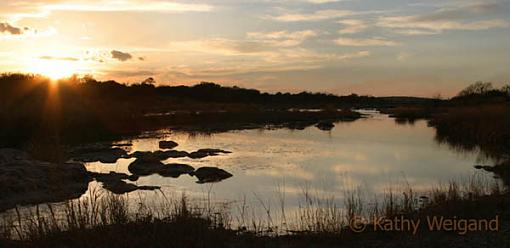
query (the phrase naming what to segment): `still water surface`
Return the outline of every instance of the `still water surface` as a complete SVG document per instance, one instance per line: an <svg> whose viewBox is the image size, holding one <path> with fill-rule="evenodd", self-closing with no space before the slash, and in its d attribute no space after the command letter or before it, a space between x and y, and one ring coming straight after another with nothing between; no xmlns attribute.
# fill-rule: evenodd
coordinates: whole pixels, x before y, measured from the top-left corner
<svg viewBox="0 0 510 248"><path fill-rule="evenodd" d="M408 184L418 190L424 190L453 179L463 180L474 175L488 178L492 175L473 169L478 159L476 153L458 153L445 144L438 144L435 140L435 130L427 126L426 121L419 121L411 125L399 125L386 115L370 112L370 117L351 122L339 122L332 131L322 131L313 126L302 130L274 129L233 131L208 135L192 135L188 133L167 131L161 136L129 140L133 145L130 151L157 151L159 140L172 140L179 143L177 150L193 151L202 148L216 148L232 151L232 153L198 159L182 158L165 160L165 163L185 163L197 168L204 166L215 166L231 172L234 176L218 183L197 184L194 176L182 175L178 178L167 178L157 175L142 177L135 184L161 186L165 196L176 196L184 192L191 197L206 197L222 202L238 202L243 198L246 204L255 208L273 204L273 208L278 207L278 202L284 191L286 208L291 211L297 207L303 199L303 191L306 190L320 196L331 197L341 206L344 202L345 191L360 188L366 196L378 195L397 185ZM121 172L129 174L128 165L135 159L121 159L115 164L88 163L87 170L107 173L111 171ZM156 196L162 192L136 191L130 194L136 198L142 195L146 200Z"/></svg>

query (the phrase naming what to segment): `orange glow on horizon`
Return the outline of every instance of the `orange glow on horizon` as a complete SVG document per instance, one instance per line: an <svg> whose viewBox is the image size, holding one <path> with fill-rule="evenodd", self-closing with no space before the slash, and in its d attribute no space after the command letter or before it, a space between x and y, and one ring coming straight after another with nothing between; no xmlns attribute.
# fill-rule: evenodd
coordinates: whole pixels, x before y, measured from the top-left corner
<svg viewBox="0 0 510 248"><path fill-rule="evenodd" d="M59 79L70 77L78 72L78 68L77 61L57 60L52 60L36 59L31 62L29 66L26 70L31 73L40 74L48 77L55 82Z"/></svg>

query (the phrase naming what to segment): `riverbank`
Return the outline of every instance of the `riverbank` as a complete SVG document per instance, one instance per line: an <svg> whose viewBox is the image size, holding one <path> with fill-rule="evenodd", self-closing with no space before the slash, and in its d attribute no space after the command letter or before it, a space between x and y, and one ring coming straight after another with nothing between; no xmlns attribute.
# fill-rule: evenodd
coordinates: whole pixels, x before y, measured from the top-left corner
<svg viewBox="0 0 510 248"><path fill-rule="evenodd" d="M510 212L507 207L510 203L510 197L494 185L490 185L474 180L466 184L453 182L443 187L438 187L418 196L410 187L399 193L388 193L377 206L360 200L357 192L349 192L346 198L346 210L324 202L319 204L315 195L308 195L307 204L301 207L296 225L287 224L287 229L260 219L244 219L240 222L234 220L242 217L234 216L232 210L209 203L205 204L197 203L185 196L169 199L157 207L148 206L142 201L130 204L125 196L106 194L97 191L81 200L68 201L64 208L64 216L59 216L54 210L45 212L39 209L25 214L18 212L18 216L10 220L3 219L0 242L1 247L201 247L392 247L480 247L484 246L499 247L507 247L510 242L508 234ZM430 229L424 224L415 233L411 230L391 228L374 228L371 218L388 220L405 219L425 222L429 217L462 220L499 220L495 229L469 229L464 233L465 226L451 231ZM414 197L428 199L426 203L413 201ZM356 229L361 225L365 229Z"/></svg>
<svg viewBox="0 0 510 248"><path fill-rule="evenodd" d="M272 94L259 92L258 90L235 87L225 87L212 83L203 83L192 86L157 86L146 83L127 85L112 81L100 82L90 78L74 78L64 79L54 82L47 78L35 75L13 74L1 74L0 79L0 147L22 148L39 144L43 139L46 143L40 146L53 143L67 145L79 143L113 140L128 136L136 136L145 131L173 128L205 132L213 132L270 126L277 126L301 129L308 126L326 122L328 126L337 121L350 121L362 118L360 114L350 110L353 106L350 101L375 101L367 97L342 97L329 94L303 92L298 94L282 93Z"/></svg>

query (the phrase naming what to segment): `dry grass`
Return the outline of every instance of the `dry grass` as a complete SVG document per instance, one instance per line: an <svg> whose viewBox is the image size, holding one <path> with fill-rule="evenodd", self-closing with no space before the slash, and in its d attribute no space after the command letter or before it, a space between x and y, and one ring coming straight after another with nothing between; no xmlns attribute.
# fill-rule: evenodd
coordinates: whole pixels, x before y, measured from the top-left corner
<svg viewBox="0 0 510 248"><path fill-rule="evenodd" d="M510 105L506 104L500 104L496 105L472 106L453 108L449 109L447 113L435 116L429 123L437 129L437 139L441 142L447 142L451 145L466 149L475 149L479 147L484 151L494 156L501 154L507 154L510 146L510 110Z"/></svg>
<svg viewBox="0 0 510 248"><path fill-rule="evenodd" d="M248 237L254 238L292 236L335 237L345 237L348 223L353 218L360 216L368 218L376 217L413 216L418 217L429 214L438 214L446 216L491 217L496 213L508 216L493 202L508 198L499 185L478 176L474 176L463 180L453 181L439 185L425 192L418 193L406 183L397 187L388 187L384 194L370 201L360 188L346 190L343 197L344 201L343 206L338 206L333 196L329 196L304 188L298 210L294 215L285 212L285 192L281 187L278 199L279 207L272 208L269 202L259 198L259 203L264 210L265 216L248 218L248 207L245 200L241 201L236 205L215 204L209 199L204 202L193 201L184 195L170 199L166 197L157 204L147 202L141 197L134 201L125 195L116 195L99 190L90 190L88 194L80 199L69 201L59 206L51 205L37 206L26 210L16 209L16 214L3 218L0 225L0 243L32 246L37 244L41 247L66 244L73 245L82 242L90 242L90 247L117 239L124 239L135 244L169 244L177 245L191 242L191 247L205 247L208 242L231 242ZM418 201L421 197L427 197L426 203Z"/></svg>

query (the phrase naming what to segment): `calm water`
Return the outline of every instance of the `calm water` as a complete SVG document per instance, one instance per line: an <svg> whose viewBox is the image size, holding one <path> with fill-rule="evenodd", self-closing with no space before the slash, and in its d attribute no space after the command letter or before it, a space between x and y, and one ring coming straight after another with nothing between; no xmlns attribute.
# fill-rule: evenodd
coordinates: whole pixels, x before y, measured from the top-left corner
<svg viewBox="0 0 510 248"><path fill-rule="evenodd" d="M163 193L167 196L179 195L184 192L191 197L209 197L215 201L236 203L243 199L254 208L262 207L262 203L276 207L281 192L285 192L285 206L290 211L296 208L303 199L303 192L305 188L310 192L326 197L334 197L339 205L343 204L344 191L359 188L368 196L379 194L391 187L408 183L415 189L427 189L439 183L445 183L452 179L465 179L473 175L492 176L472 168L477 161L477 153L457 153L447 146L438 144L434 139L435 131L426 125L426 121L419 121L412 125L397 125L394 120L384 115L372 112L371 117L347 123L337 123L335 128L329 132L310 127L304 130L289 130L285 129L236 131L209 135L195 135L168 131L160 138L142 138L128 141L134 143L130 151L156 151L160 140L172 140L179 143L177 150L193 151L202 148L217 148L231 151L233 153L199 159L181 158L164 161L190 164L196 168L203 166L216 166L231 172L234 176L221 182L209 184L196 184L196 178L185 175L175 178L167 178L157 175L142 177L135 184L161 186ZM117 164L90 163L86 165L89 171L107 172L112 171L129 173L127 166L135 159L120 159ZM135 198L142 196L146 199L156 198L161 192L137 191L129 194Z"/></svg>

